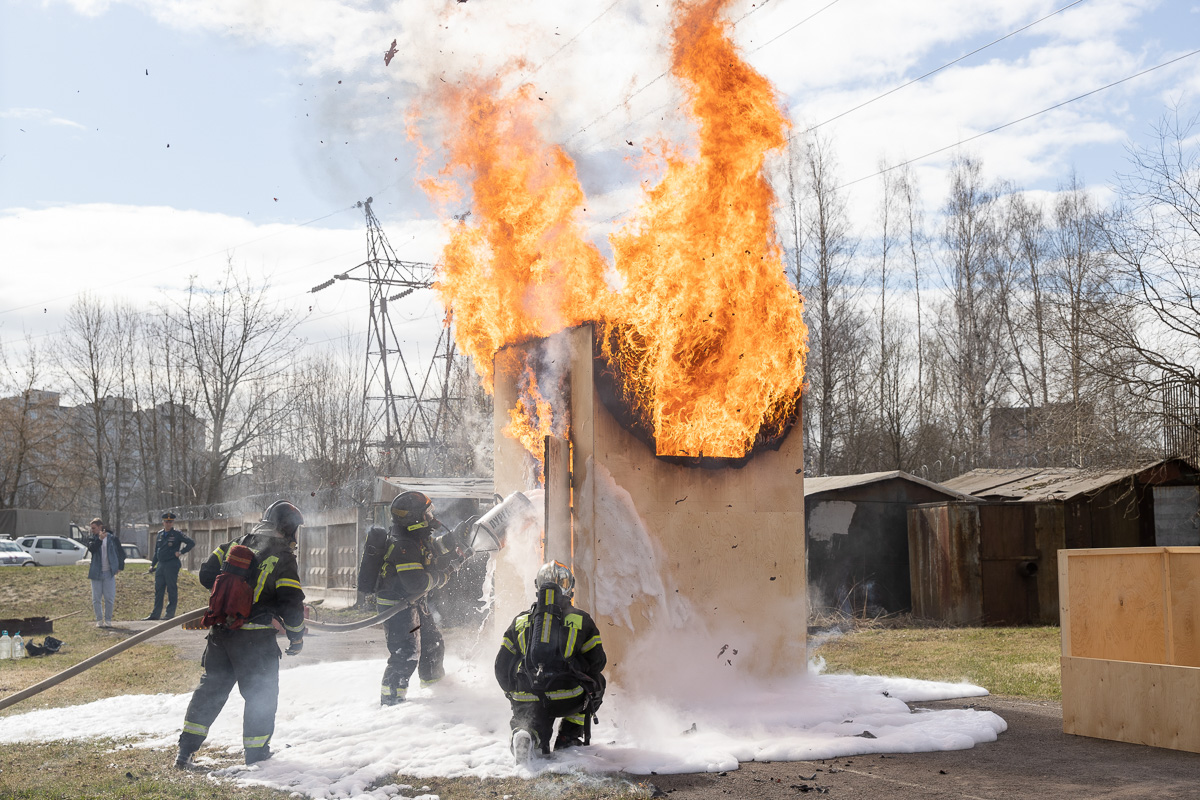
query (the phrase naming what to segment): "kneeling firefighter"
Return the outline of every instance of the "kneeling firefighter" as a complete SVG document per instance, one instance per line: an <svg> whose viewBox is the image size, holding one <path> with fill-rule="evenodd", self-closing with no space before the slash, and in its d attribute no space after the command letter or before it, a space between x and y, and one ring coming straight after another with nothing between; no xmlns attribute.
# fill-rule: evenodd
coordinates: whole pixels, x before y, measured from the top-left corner
<svg viewBox="0 0 1200 800"><path fill-rule="evenodd" d="M368 532L358 579L360 605L367 594L376 593L380 612L400 604L408 606L384 622L389 658L381 683L381 706L394 705L405 701L411 675L417 670L423 687L444 678L444 641L428 608L427 597L429 592L444 585L465 559L465 553L440 553L431 540L433 530L443 527L433 515L432 500L423 493L410 491L399 494L390 505L391 526L389 530L374 526Z"/></svg>
<svg viewBox="0 0 1200 800"><path fill-rule="evenodd" d="M540 567L535 579L536 601L529 610L516 616L506 632L495 661L495 676L513 707L511 751L519 764L527 761L535 749L549 755L549 743L555 718L562 718L554 745L555 751L590 742L590 718L600 706L606 687L602 672L607 662L598 628L590 615L572 604L575 581L570 569L557 561Z"/></svg>
<svg viewBox="0 0 1200 800"><path fill-rule="evenodd" d="M280 652L273 620L279 620L289 641L288 656L301 652L305 630L303 597L295 554L297 531L304 519L300 511L289 502L279 501L267 508L260 523L247 535L218 547L200 567L199 581L213 592L203 624L211 626L202 662L205 672L188 705L175 766L187 769L236 683L245 701L243 739L246 765L269 759L278 701Z"/></svg>

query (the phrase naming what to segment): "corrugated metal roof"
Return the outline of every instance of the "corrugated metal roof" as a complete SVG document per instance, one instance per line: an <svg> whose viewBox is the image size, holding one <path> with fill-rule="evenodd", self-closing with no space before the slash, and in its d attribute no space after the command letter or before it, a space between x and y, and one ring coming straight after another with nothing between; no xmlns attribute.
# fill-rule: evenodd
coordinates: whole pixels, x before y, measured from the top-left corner
<svg viewBox="0 0 1200 800"><path fill-rule="evenodd" d="M1007 499L1022 502L1063 501L1096 492L1120 481L1128 479L1165 462L1159 461L1132 469L1112 470L1090 470L1075 468L1057 468L976 469L945 482L944 486L984 499Z"/></svg>
<svg viewBox="0 0 1200 800"><path fill-rule="evenodd" d="M959 490L949 488L944 484L939 484L928 481L902 471L897 471L868 473L852 475L804 478L804 496L807 497L829 491L865 485L897 478L915 483L940 492L951 498L968 500L975 499Z"/></svg>
<svg viewBox="0 0 1200 800"><path fill-rule="evenodd" d="M381 483L376 496L384 502L390 502L396 493L404 491L420 491L435 499L450 499L467 498L485 500L491 500L494 496L494 480L486 478L446 478L387 477L379 479ZM386 496L386 500L381 499Z"/></svg>

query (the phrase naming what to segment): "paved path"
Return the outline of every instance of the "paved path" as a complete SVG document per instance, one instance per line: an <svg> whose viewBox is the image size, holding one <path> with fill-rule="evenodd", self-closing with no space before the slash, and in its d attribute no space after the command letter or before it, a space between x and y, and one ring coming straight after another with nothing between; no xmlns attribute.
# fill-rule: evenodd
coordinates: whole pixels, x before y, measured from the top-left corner
<svg viewBox="0 0 1200 800"><path fill-rule="evenodd" d="M968 703L997 712L1010 726L997 740L964 751L855 757L822 762L750 763L728 773L647 777L674 800L713 800L733 797L760 800L817 796L812 789L828 789L828 796L840 800L901 800L962 798L966 800L1028 800L1036 798L1103 800L1122 798L1200 798L1200 755L1063 734L1061 704L989 697L971 700L912 704L922 708L957 708Z"/></svg>

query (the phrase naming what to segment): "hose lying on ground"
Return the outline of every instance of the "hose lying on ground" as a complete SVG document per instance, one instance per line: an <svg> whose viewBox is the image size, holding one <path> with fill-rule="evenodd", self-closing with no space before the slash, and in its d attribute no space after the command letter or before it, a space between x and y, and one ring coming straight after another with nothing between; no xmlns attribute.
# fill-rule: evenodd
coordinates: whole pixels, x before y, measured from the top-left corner
<svg viewBox="0 0 1200 800"><path fill-rule="evenodd" d="M140 632L129 638L41 682L0 700L0 711L60 683L154 636L173 628L202 617L208 609L204 607L180 615Z"/></svg>
<svg viewBox="0 0 1200 800"><path fill-rule="evenodd" d="M207 606L180 615L147 629L47 679L14 694L0 699L0 711L56 685L148 639L173 628L201 618L208 610ZM314 620L306 620L306 625L311 628L336 632L352 631L381 623L409 606L398 604L375 616L351 623L338 624L318 622Z"/></svg>

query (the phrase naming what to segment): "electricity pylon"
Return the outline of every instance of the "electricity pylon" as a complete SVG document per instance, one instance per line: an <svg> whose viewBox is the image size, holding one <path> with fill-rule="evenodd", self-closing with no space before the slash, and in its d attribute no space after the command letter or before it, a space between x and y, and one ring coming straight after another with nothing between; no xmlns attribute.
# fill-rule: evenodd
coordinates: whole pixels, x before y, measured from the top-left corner
<svg viewBox="0 0 1200 800"><path fill-rule="evenodd" d="M455 348L448 317L440 331L434 353L420 380L414 379L414 365L406 356L389 310L390 304L419 290L432 288L434 264L401 260L396 255L371 208L371 197L356 204L364 210L367 226L367 260L313 288L312 293L328 287L338 280L354 280L369 284L369 324L363 394L367 420L364 450L375 452L376 458L370 459L383 475L425 477L438 466L438 455L456 446L447 441L453 403L462 399L451 395Z"/></svg>

